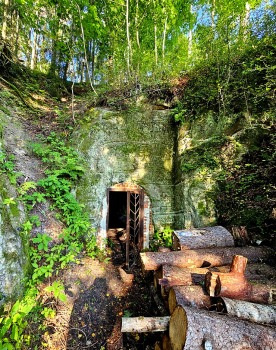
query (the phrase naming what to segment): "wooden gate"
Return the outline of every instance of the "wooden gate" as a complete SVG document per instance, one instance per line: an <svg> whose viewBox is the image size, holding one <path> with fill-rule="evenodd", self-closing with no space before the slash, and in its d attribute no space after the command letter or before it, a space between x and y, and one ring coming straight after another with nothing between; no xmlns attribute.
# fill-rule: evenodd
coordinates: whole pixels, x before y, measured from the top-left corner
<svg viewBox="0 0 276 350"><path fill-rule="evenodd" d="M111 204L110 196L113 191L126 193L126 211L125 234L125 258L126 268L129 269L133 265L137 263L139 257L139 253L143 246L143 237L144 215L144 193L142 189L138 189L124 188L118 187L120 188L113 188L109 189L109 213L108 217L111 218L111 213L110 202ZM123 205L122 203L117 205Z"/></svg>
<svg viewBox="0 0 276 350"><path fill-rule="evenodd" d="M127 225L126 230L127 234L126 251L126 267L129 268L130 264L136 264L138 260L140 250L141 250L143 243L143 191L128 191L127 196Z"/></svg>

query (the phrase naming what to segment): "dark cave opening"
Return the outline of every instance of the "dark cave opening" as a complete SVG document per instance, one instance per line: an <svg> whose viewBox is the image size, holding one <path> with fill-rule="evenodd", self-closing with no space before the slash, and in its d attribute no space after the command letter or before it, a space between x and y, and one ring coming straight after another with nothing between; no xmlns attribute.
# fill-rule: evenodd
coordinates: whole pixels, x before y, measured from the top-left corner
<svg viewBox="0 0 276 350"><path fill-rule="evenodd" d="M117 228L121 228L126 229L127 207L127 192L111 191L109 193L109 206L108 225L108 229Z"/></svg>

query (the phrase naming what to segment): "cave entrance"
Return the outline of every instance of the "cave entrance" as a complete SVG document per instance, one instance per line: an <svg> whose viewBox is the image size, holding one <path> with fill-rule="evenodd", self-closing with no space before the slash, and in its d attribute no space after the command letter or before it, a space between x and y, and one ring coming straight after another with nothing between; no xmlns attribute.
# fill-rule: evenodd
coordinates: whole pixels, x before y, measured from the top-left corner
<svg viewBox="0 0 276 350"><path fill-rule="evenodd" d="M125 264L127 269L138 261L139 253L143 247L144 210L144 193L142 189L120 188L115 188L108 189L108 203L107 226L108 232L107 236L115 242L117 240L120 244L121 250L125 257Z"/></svg>

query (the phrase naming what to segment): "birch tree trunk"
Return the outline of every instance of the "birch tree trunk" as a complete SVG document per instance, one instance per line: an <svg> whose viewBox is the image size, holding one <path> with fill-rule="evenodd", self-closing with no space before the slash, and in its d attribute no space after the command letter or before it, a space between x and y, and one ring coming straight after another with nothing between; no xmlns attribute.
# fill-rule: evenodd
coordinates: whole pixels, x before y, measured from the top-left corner
<svg viewBox="0 0 276 350"><path fill-rule="evenodd" d="M84 32L84 28L83 27L81 13L80 8L78 4L76 4L79 16L81 29L81 33L83 45L84 55L85 63L87 71L88 77L89 77L89 81L92 91L96 94L97 94L94 88L91 78L90 72L89 65L87 57L86 44Z"/></svg>
<svg viewBox="0 0 276 350"><path fill-rule="evenodd" d="M32 42L32 46L30 47L32 47L30 61L30 68L33 70L35 68L37 57L37 34L35 30L33 30L33 38L31 38Z"/></svg>
<svg viewBox="0 0 276 350"><path fill-rule="evenodd" d="M127 53L126 57L127 65L127 69L128 77L130 77L131 73L130 69L131 63L131 48L130 33L129 29L130 25L129 20L129 0L126 0L126 29L127 47Z"/></svg>
<svg viewBox="0 0 276 350"><path fill-rule="evenodd" d="M166 16L164 26L163 35L162 50L162 62L164 66L165 60L165 52L166 42L167 26L168 15L166 13Z"/></svg>
<svg viewBox="0 0 276 350"><path fill-rule="evenodd" d="M7 28L8 16L9 0L4 0L3 7L3 12L2 27L1 36L2 34L2 39L6 40L7 38Z"/></svg>

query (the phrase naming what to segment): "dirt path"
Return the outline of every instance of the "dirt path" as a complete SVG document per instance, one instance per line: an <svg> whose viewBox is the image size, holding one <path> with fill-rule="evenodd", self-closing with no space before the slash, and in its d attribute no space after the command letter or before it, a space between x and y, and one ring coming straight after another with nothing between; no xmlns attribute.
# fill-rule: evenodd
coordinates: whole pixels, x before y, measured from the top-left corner
<svg viewBox="0 0 276 350"><path fill-rule="evenodd" d="M44 334L42 343L47 344L47 349L58 350L76 350L87 349L110 350L124 349L129 350L134 349L154 349L154 342L159 338L161 334L121 334L120 329L122 316L152 316L159 313L150 292L150 282L142 276L139 266L133 270L134 278L131 283L120 275L120 267L115 265L111 262L106 263L84 257L79 265L75 265L63 272L61 279L64 283L67 299L65 303L59 302L56 306L56 318L47 321L47 330Z"/></svg>

